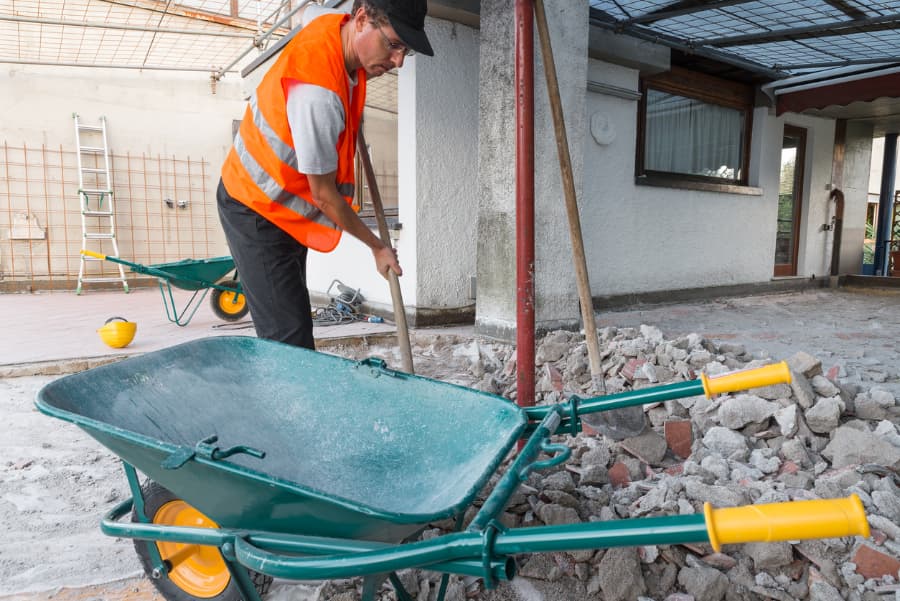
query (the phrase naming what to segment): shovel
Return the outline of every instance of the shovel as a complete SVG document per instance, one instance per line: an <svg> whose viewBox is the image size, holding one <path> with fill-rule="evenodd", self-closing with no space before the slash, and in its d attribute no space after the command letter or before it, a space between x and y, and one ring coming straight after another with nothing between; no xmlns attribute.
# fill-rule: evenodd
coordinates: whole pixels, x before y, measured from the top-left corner
<svg viewBox="0 0 900 601"><path fill-rule="evenodd" d="M605 383L601 362L585 255L569 148L554 59L543 0L535 0L535 15L540 41L543 62L555 131L561 173L577 280L583 325L587 347L594 390L605 393ZM616 441L640 435L648 426L642 407L635 406L587 416L583 419L591 427Z"/></svg>

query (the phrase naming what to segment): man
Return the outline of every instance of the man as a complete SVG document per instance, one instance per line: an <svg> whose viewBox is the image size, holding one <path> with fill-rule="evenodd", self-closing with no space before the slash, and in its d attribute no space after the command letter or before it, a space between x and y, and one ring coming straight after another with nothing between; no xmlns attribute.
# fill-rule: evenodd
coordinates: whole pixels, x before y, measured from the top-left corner
<svg viewBox="0 0 900 601"><path fill-rule="evenodd" d="M355 183L354 164L357 136L365 101L366 80L403 66L404 58L416 52L433 57L433 51L424 31L426 0L355 0L351 14L326 14L315 18L287 44L252 96L232 148L224 164L217 194L220 219L240 276L258 336L314 350L310 301L306 281L306 259L309 248L325 253L333 250L345 230L371 248L377 271L386 278L389 270L403 275L394 250L376 237L351 208Z"/></svg>

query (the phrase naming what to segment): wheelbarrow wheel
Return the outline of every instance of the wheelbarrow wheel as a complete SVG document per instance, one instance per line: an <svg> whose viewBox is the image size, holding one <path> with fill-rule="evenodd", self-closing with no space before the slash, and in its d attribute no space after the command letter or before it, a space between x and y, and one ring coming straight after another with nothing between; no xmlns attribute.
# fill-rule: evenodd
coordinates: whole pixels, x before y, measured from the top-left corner
<svg viewBox="0 0 900 601"><path fill-rule="evenodd" d="M217 317L226 321L238 321L247 315L249 308L244 294L230 290L213 289L210 300L212 308ZM235 280L227 280L220 283L220 286L237 289L239 285Z"/></svg>
<svg viewBox="0 0 900 601"><path fill-rule="evenodd" d="M239 587L232 577L218 547L193 545L163 541L149 541L134 539L134 545L143 568L161 594L169 601L196 601L201 599L215 601L241 601L242 597ZM142 488L145 515L155 524L217 528L217 524L168 490L155 482L149 481ZM259 596L266 595L273 579L267 575L247 570ZM154 578L154 565L149 550L149 544L155 544L168 570L166 575ZM139 521L134 510L131 521Z"/></svg>

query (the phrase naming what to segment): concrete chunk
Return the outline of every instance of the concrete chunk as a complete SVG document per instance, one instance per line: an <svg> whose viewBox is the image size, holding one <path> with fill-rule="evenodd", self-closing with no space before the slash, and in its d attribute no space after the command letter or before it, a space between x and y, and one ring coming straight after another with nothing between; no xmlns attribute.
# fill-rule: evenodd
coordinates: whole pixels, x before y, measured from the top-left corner
<svg viewBox="0 0 900 601"><path fill-rule="evenodd" d="M564 506L556 504L546 504L541 506L537 513L541 520L548 525L559 525L580 523L580 519L577 512L574 508Z"/></svg>
<svg viewBox="0 0 900 601"><path fill-rule="evenodd" d="M678 579L679 584L697 601L722 601L729 587L729 582L726 576L714 568L707 568L699 567L685 567L679 572Z"/></svg>
<svg viewBox="0 0 900 601"><path fill-rule="evenodd" d="M856 416L862 419L881 420L886 418L890 409L895 406L896 402L894 395L888 391L879 389L873 389L859 394L854 398L854 407Z"/></svg>
<svg viewBox="0 0 900 601"><path fill-rule="evenodd" d="M821 361L805 352L801 351L786 360L789 366L792 370L802 374L808 378L811 378L822 373L822 366Z"/></svg>
<svg viewBox="0 0 900 601"><path fill-rule="evenodd" d="M653 466L659 465L665 455L667 448L666 440L654 431L650 430L638 436L626 439L620 443L621 447L638 458Z"/></svg>
<svg viewBox="0 0 900 601"><path fill-rule="evenodd" d="M876 435L847 426L843 426L835 430L831 441L821 453L830 460L834 468L839 468L861 464L872 463L896 468L900 467L900 449L885 441Z"/></svg>
<svg viewBox="0 0 900 601"><path fill-rule="evenodd" d="M900 498L893 492L879 491L872 492L872 500L876 507L879 514L890 519L895 523L900 524Z"/></svg>
<svg viewBox="0 0 900 601"><path fill-rule="evenodd" d="M742 550L752 559L757 570L762 570L789 565L793 560L793 548L788 542L764 543L757 542L745 544Z"/></svg>
<svg viewBox="0 0 900 601"><path fill-rule="evenodd" d="M757 396L744 394L725 400L718 410L718 419L722 425L731 429L739 429L751 423L761 423L774 415L779 408L778 404L763 399Z"/></svg>
<svg viewBox="0 0 900 601"><path fill-rule="evenodd" d="M782 407L775 412L774 417L779 426L782 436L789 437L793 436L797 431L798 427L797 412L797 404L791 404L786 407Z"/></svg>
<svg viewBox="0 0 900 601"><path fill-rule="evenodd" d="M699 481L689 480L685 486L685 493L688 498L695 501L704 502L709 502L716 507L733 507L743 505L747 502L745 496L733 488L722 486L707 485Z"/></svg>
<svg viewBox="0 0 900 601"><path fill-rule="evenodd" d="M805 409L812 407L816 398L816 394L807 378L801 373L791 370L792 381L791 382L791 388L794 396L801 407Z"/></svg>
<svg viewBox="0 0 900 601"><path fill-rule="evenodd" d="M605 601L630 601L647 592L641 571L640 560L636 549L632 547L618 547L607 550L598 567L598 571L600 578L600 587Z"/></svg>
<svg viewBox="0 0 900 601"><path fill-rule="evenodd" d="M840 394L840 389L832 382L822 375L814 375L810 382L814 391L820 396L825 397L832 397Z"/></svg>
<svg viewBox="0 0 900 601"><path fill-rule="evenodd" d="M811 408L805 412L806 421L811 431L818 433L828 433L837 428L840 422L840 417L845 408L844 402L837 396L835 397L821 399Z"/></svg>
<svg viewBox="0 0 900 601"><path fill-rule="evenodd" d="M703 438L703 444L709 449L718 453L727 458L736 454L743 457L746 457L748 450L746 439L739 433L725 427L713 426L706 434Z"/></svg>

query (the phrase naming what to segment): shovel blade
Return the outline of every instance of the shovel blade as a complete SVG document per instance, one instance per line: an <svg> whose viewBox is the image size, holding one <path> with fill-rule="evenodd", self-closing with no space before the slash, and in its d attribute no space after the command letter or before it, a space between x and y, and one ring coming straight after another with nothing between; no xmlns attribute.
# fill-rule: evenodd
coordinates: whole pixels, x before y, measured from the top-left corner
<svg viewBox="0 0 900 601"><path fill-rule="evenodd" d="M648 428L648 422L642 406L632 406L596 413L581 416L582 421L603 435L617 441L638 436Z"/></svg>

